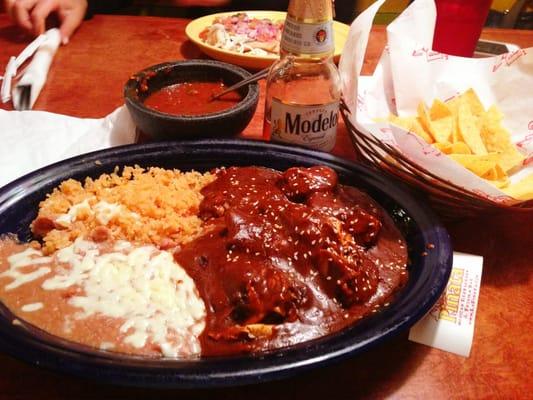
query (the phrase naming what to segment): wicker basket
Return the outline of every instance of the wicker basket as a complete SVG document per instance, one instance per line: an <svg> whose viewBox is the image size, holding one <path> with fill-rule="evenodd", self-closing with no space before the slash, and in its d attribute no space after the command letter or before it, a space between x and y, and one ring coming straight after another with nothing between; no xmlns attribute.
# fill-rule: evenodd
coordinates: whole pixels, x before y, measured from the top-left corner
<svg viewBox="0 0 533 400"><path fill-rule="evenodd" d="M382 142L371 136L357 130L350 121L349 117L350 113L346 105L341 103L341 112L357 154L358 159L376 169L383 171L392 176L397 178L406 183L416 191L424 193L432 204L433 208L445 219L454 219L477 216L488 213L510 212L533 213L533 200L514 205L507 205L496 202L452 183L441 178L407 158L399 151L390 145Z"/></svg>

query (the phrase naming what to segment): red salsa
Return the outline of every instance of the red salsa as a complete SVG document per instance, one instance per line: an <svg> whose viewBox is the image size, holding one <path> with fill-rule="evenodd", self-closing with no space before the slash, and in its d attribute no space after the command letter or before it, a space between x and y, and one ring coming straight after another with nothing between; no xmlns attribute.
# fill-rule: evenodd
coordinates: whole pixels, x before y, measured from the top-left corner
<svg viewBox="0 0 533 400"><path fill-rule="evenodd" d="M215 100L211 100L212 96L219 93L227 87L222 81L216 81L214 82L184 82L165 87L158 91L151 94L144 102L147 107L160 112L177 115L199 115L213 113L225 110L232 107L238 103L242 98L237 92L231 92Z"/></svg>

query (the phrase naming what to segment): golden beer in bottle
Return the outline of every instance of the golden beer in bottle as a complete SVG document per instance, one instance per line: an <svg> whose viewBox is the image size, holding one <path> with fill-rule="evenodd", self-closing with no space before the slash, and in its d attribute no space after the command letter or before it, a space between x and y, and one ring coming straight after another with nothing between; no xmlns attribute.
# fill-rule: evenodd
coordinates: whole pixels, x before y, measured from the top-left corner
<svg viewBox="0 0 533 400"><path fill-rule="evenodd" d="M335 145L341 87L339 73L333 61L334 48L333 31L333 13L331 0L290 0L281 41L280 52L280 59L271 66L267 79L264 129L263 134L264 138L280 142L291 143L325 151L331 150Z"/></svg>

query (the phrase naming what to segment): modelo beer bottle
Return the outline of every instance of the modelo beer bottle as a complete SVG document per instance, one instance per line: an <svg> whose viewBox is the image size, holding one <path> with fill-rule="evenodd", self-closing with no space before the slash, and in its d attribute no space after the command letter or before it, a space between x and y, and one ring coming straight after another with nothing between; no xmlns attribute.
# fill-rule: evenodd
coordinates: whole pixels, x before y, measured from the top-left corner
<svg viewBox="0 0 533 400"><path fill-rule="evenodd" d="M330 151L335 146L341 92L340 77L333 60L334 49L332 0L290 0L280 46L280 59L271 66L267 79L265 118L263 136L268 140L296 144L324 151Z"/></svg>

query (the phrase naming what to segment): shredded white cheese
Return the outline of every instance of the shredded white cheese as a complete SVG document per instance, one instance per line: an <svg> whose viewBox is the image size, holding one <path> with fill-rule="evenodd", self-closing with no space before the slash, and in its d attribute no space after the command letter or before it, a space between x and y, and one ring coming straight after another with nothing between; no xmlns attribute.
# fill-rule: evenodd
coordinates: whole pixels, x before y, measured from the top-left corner
<svg viewBox="0 0 533 400"><path fill-rule="evenodd" d="M9 277L13 279L9 284L5 285L5 290L7 291L15 289L22 285L40 278L51 272L50 268L46 266L35 268L27 272L22 272L21 269L32 266L48 263L51 261L51 257L44 257L41 252L32 248L28 248L25 250L15 254L7 258L10 268L2 273L1 272L0 277Z"/></svg>
<svg viewBox="0 0 533 400"><path fill-rule="evenodd" d="M108 350L113 348L116 346L113 343L109 342L101 342L100 347L101 350Z"/></svg>
<svg viewBox="0 0 533 400"><path fill-rule="evenodd" d="M108 225L111 220L120 214L126 214L131 216L136 219L141 218L137 213L130 211L123 205L115 203L109 203L103 200L99 201L91 206L90 202L93 201L94 197L86 199L80 203L72 205L65 214L61 214L55 218L55 223L64 227L68 227L81 216L86 215L95 216L96 220L102 225Z"/></svg>
<svg viewBox="0 0 533 400"><path fill-rule="evenodd" d="M205 326L205 306L197 291L194 282L180 266L175 262L171 253L159 250L153 246L136 247L125 241L116 242L111 252L103 252L97 243L78 238L73 244L56 252L53 257L43 257L41 252L31 249L11 256L8 260L10 268L3 274L15 278L8 286L16 287L25 282L35 279L36 273L46 268L46 273L50 272L50 267L43 267L31 273L25 274L17 270L22 266L31 265L33 261L40 262L44 258L51 264L59 264L52 275L42 283L41 287L45 290L60 290L73 286L80 287L80 294L70 297L67 303L80 310L73 317L77 319L83 319L96 314L124 320L120 330L124 335L124 342L138 348L143 348L148 341L158 346L165 357L187 356L199 354L201 350L198 338ZM23 311L37 311L39 302L23 306ZM65 330L70 329L69 321L65 319Z"/></svg>
<svg viewBox="0 0 533 400"><path fill-rule="evenodd" d="M32 312L37 311L43 308L44 307L43 303L39 302L35 302L37 303L33 303L27 304L21 307L21 310L24 312Z"/></svg>
<svg viewBox="0 0 533 400"><path fill-rule="evenodd" d="M124 206L114 203L108 203L104 201L101 201L93 206L95 213L96 219L99 223L103 225L107 225L114 217L122 212L126 211Z"/></svg>
<svg viewBox="0 0 533 400"><path fill-rule="evenodd" d="M77 219L78 215L85 214L91 214L92 212L91 207L89 203L90 199L85 199L83 202L73 205L69 208L68 213L62 214L55 218L56 223L62 226L67 227L73 222Z"/></svg>

